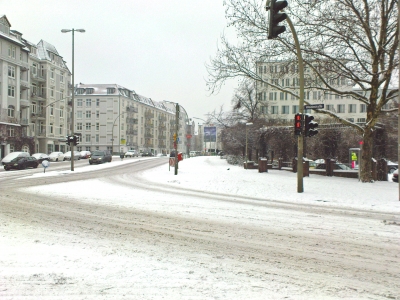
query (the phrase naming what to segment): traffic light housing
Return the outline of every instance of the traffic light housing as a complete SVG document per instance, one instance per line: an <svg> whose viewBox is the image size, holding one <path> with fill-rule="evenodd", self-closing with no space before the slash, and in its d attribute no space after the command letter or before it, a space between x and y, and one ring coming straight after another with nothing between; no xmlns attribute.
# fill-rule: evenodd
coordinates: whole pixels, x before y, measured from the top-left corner
<svg viewBox="0 0 400 300"><path fill-rule="evenodd" d="M280 13L278 12L286 7L287 7L288 3L286 0L282 1L271 0L271 2L269 10L269 28L268 39L272 39L277 38L279 34L283 33L286 29L286 27L281 25L279 25L279 23L287 18L287 15L284 13Z"/></svg>
<svg viewBox="0 0 400 300"><path fill-rule="evenodd" d="M78 145L80 141L79 138L79 136L78 135L74 135L73 139L74 145Z"/></svg>
<svg viewBox="0 0 400 300"><path fill-rule="evenodd" d="M301 113L297 113L295 116L294 125L294 134L298 136L302 134L303 125L302 122L302 115Z"/></svg>
<svg viewBox="0 0 400 300"><path fill-rule="evenodd" d="M67 136L66 135L66 140L64 142L68 145L70 145L70 139L69 138L71 137Z"/></svg>
<svg viewBox="0 0 400 300"><path fill-rule="evenodd" d="M173 136L173 140L175 143L177 139L177 135L175 132Z"/></svg>
<svg viewBox="0 0 400 300"><path fill-rule="evenodd" d="M72 136L68 136L68 140L67 144L70 145L73 143L74 143L74 137Z"/></svg>
<svg viewBox="0 0 400 300"><path fill-rule="evenodd" d="M310 137L314 136L314 135L318 134L318 130L316 128L318 127L318 123L314 121L314 117L311 115L306 114L305 117L305 136Z"/></svg>

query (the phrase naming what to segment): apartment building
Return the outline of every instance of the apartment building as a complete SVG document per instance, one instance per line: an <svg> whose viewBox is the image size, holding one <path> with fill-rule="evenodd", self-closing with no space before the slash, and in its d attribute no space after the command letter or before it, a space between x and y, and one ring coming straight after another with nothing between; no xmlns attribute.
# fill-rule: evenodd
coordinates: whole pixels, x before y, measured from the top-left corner
<svg viewBox="0 0 400 300"><path fill-rule="evenodd" d="M80 136L80 142L77 150L108 150L114 153L125 152L130 149L135 149L140 151L149 150L155 154L160 153L168 154L174 148L173 137L176 128L175 124L175 104L168 102L158 102L136 93L135 91L116 84L76 84L75 107L75 133ZM187 115L181 114L178 125L178 151L186 153L187 142L186 133Z"/></svg>
<svg viewBox="0 0 400 300"><path fill-rule="evenodd" d="M11 30L11 24L4 14L0 19L0 155L0 159L12 151L42 152L65 151L65 144L59 142L64 138L67 132L68 116L69 109L68 104L70 73L65 63L54 46L42 40L36 45L23 38L21 33L15 30Z"/></svg>
<svg viewBox="0 0 400 300"><path fill-rule="evenodd" d="M294 115L299 111L299 99L286 91L299 95L299 90L300 86L299 81L298 67L295 63L289 65L285 62L272 62L266 63L262 62L257 64L257 73L263 80L263 82L257 82L256 88L258 99L262 101L261 112L268 115L272 118L282 119L290 122L294 119ZM332 111L340 117L347 119L352 122L357 122L361 123L366 121L366 105L348 95L344 96L330 92L325 92L320 89L315 88L311 88L310 82L315 82L316 77L310 68L305 68L305 101L311 104L324 104L324 109ZM354 91L362 94L345 77L334 77L325 79L339 91ZM316 118L320 118L324 116L313 113ZM312 113L312 110L305 110L305 113ZM279 88L286 90L282 92ZM273 86L269 85L268 83L275 85Z"/></svg>

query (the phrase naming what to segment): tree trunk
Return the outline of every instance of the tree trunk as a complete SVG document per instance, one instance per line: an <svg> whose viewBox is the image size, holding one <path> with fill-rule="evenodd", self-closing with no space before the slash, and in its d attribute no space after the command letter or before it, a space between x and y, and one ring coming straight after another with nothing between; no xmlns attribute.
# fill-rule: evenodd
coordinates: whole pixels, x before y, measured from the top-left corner
<svg viewBox="0 0 400 300"><path fill-rule="evenodd" d="M362 156L361 165L361 171L360 178L362 182L373 182L372 171L372 164L373 142L373 132L370 128L366 128L364 135L363 143L362 148L362 152L361 158Z"/></svg>

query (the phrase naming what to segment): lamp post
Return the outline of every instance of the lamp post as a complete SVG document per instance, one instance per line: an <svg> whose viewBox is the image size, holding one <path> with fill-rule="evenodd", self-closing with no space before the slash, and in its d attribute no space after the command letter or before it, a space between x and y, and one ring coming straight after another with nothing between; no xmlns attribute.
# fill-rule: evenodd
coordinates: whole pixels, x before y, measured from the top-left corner
<svg viewBox="0 0 400 300"><path fill-rule="evenodd" d="M123 112L119 114L116 118L113 123L112 130L112 140L111 138L112 144L111 151L111 155L113 155L114 139L114 135L113 135L115 123L120 117L120 116L124 114L126 112ZM119 140L121 140L120 138L119 136ZM119 143L119 147L120 149L120 145Z"/></svg>
<svg viewBox="0 0 400 300"><path fill-rule="evenodd" d="M247 133L248 129L247 131L248 126L250 126L254 124L250 122L248 123L246 123L246 145L245 152L246 152L245 154L246 158L245 163L246 161L246 169L247 169L248 153L248 140L247 135L248 135Z"/></svg>
<svg viewBox="0 0 400 300"><path fill-rule="evenodd" d="M204 122L203 125L206 124L208 124L208 122L203 119L197 117L193 117L193 119L197 119L202 121ZM209 149L211 149L211 136L209 131L208 133L210 145ZM204 141L205 147L206 149L206 140L204 137ZM204 126L203 129L204 135L208 135L204 132Z"/></svg>
<svg viewBox="0 0 400 300"><path fill-rule="evenodd" d="M72 126L71 131L71 135L74 136L74 130L75 132L74 125L75 125L74 120L75 108L74 110L75 105L74 100L75 89L74 84L74 33L75 31L83 33L86 31L83 29L62 29L61 32L63 33L72 32L72 82L72 116L71 120ZM72 142L70 146L71 148L71 171L74 171L74 143Z"/></svg>

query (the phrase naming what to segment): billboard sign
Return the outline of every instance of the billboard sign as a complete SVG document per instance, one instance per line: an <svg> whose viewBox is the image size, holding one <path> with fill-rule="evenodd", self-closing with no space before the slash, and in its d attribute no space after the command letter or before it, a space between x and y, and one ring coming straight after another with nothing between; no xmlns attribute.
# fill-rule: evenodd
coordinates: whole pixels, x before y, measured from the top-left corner
<svg viewBox="0 0 400 300"><path fill-rule="evenodd" d="M204 127L204 142L216 142L216 128L215 126L213 127Z"/></svg>

